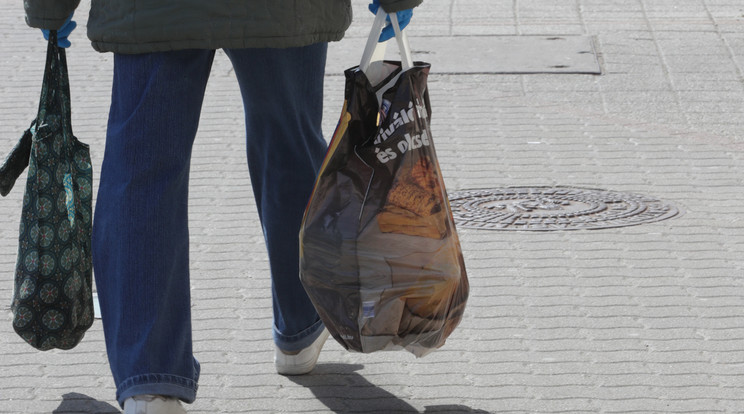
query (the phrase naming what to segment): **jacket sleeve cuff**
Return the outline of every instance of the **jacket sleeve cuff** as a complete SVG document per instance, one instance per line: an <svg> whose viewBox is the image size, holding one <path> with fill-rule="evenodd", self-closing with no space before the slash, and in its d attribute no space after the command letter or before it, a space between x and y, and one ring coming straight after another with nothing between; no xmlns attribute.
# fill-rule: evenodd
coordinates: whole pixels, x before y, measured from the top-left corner
<svg viewBox="0 0 744 414"><path fill-rule="evenodd" d="M380 0L380 4L386 12L391 13L414 8L415 7L422 3L423 0Z"/></svg>
<svg viewBox="0 0 744 414"><path fill-rule="evenodd" d="M41 29L56 30L60 28L74 11L81 0L24 0L24 6L26 14L26 22L28 26Z"/></svg>

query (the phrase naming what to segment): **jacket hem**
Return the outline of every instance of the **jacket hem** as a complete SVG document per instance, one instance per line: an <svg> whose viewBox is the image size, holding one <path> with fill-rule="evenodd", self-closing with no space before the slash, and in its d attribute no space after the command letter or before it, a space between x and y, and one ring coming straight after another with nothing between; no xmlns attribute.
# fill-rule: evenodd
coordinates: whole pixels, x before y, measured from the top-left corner
<svg viewBox="0 0 744 414"><path fill-rule="evenodd" d="M231 49L254 48L280 48L301 47L316 43L335 41L341 40L344 35L344 31L337 32L289 37L285 36L279 37L263 37L228 39L206 40L178 40L158 41L143 43L131 43L109 42L94 40L90 42L95 50L102 53L111 52L118 54L136 54L162 52L189 49Z"/></svg>

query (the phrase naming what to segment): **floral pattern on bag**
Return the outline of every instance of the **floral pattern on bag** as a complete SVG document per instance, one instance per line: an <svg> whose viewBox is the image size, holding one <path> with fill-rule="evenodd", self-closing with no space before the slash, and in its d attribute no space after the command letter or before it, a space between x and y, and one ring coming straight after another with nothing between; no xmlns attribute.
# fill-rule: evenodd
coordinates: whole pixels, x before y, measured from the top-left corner
<svg viewBox="0 0 744 414"><path fill-rule="evenodd" d="M32 135L26 186L19 229L19 248L12 305L14 329L24 340L37 349L46 350L54 348L69 349L78 344L94 320L92 289L91 238L92 172L89 148L73 136L70 124L70 107L69 86L64 51L56 46L56 39L51 36L47 56L47 64L37 119L23 136Z"/></svg>

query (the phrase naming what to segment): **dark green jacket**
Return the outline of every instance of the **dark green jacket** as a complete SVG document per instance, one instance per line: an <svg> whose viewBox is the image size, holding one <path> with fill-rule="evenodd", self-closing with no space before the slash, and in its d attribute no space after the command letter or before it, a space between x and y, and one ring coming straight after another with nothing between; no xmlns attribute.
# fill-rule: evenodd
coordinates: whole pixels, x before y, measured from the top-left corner
<svg viewBox="0 0 744 414"><path fill-rule="evenodd" d="M349 0L92 0L88 24L88 36L97 51L129 54L194 48L207 49L261 47L288 47L303 46L314 43L340 40L351 23L352 12ZM78 5L80 0L24 0L27 24L33 28L58 29ZM385 10L391 12L412 8L420 4L423 0L379 0Z"/></svg>

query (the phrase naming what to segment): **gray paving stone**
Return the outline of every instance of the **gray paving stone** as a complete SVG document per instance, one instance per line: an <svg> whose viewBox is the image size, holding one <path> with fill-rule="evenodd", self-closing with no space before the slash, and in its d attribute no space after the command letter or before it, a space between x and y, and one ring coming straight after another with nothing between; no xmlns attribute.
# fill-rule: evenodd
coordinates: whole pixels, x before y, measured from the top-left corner
<svg viewBox="0 0 744 414"><path fill-rule="evenodd" d="M448 190L534 185L571 185L648 194L679 205L683 214L667 221L627 228L559 233L505 232L465 229L459 231L471 281L472 295L462 323L443 348L419 360L404 353L355 354L329 341L314 374L293 380L275 375L272 364L271 313L267 260L245 164L241 102L227 58L220 52L215 60L192 161L191 202L192 289L195 348L204 370L198 399L189 409L193 413L295 413L358 412L618 413L641 412L734 413L744 411L744 362L741 299L744 295L744 232L742 207L744 64L742 56L744 12L740 3L730 0L639 1L599 0L490 2L479 0L425 2L415 11L410 36L574 35L593 36L603 67L602 75L430 75L429 85L433 107L433 132ZM100 321L95 324L80 347L68 352L37 353L13 334L6 304L6 323L0 325L0 413L115 412L114 386L108 370ZM37 31L25 27L20 4L0 4L0 71L0 132L7 151L31 121L37 102L45 48ZM111 55L94 53L88 46L83 29L88 2L83 0L69 55L76 136L91 145L95 171L100 168L110 87ZM22 191L16 190L0 202L0 266L12 275ZM355 20L348 33L339 67L354 66L359 57L350 45L363 41L372 18L362 0L354 0ZM336 125L343 99L343 77L328 73L323 128L329 138ZM0 281L0 294L11 300L12 277Z"/></svg>

